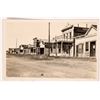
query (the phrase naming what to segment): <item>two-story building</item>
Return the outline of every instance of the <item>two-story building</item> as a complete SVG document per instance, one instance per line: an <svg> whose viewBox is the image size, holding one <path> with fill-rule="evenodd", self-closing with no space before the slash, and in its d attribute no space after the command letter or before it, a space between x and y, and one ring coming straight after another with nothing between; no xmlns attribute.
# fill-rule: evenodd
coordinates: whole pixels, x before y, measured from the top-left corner
<svg viewBox="0 0 100 100"><path fill-rule="evenodd" d="M52 39L51 44L52 42L51 55L56 56L63 56L74 57L75 55L75 37L78 36L83 35L87 32L88 28L86 27L82 27L71 25L61 30L62 31L62 35L58 36L56 36L56 37Z"/></svg>
<svg viewBox="0 0 100 100"><path fill-rule="evenodd" d="M50 40L50 42L49 42L46 40L35 38L33 38L33 44L27 45L20 45L19 48L9 48L9 53L12 54L24 54L41 55L47 55L48 57L49 53L49 49L50 51L50 56L58 56L75 57L96 57L96 52L97 48L96 50L97 45L96 47L97 37L97 25L91 25L91 27L90 28L77 26L71 25L68 26L61 30L62 34L58 36L57 36Z"/></svg>
<svg viewBox="0 0 100 100"><path fill-rule="evenodd" d="M25 54L29 54L29 52L28 45L22 44L19 46L19 54L23 54L21 55Z"/></svg>
<svg viewBox="0 0 100 100"><path fill-rule="evenodd" d="M49 47L50 45L46 39L43 39L33 38L33 47L34 55L48 55L49 49Z"/></svg>

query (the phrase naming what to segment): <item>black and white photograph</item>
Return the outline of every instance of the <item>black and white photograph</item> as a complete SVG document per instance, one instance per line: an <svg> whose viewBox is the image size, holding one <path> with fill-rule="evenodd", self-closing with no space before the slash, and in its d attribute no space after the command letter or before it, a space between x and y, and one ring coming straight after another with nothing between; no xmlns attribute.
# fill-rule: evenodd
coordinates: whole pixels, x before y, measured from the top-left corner
<svg viewBox="0 0 100 100"><path fill-rule="evenodd" d="M100 7L100 0L0 0L0 100L100 100L100 41L100 15L99 11Z"/></svg>
<svg viewBox="0 0 100 100"><path fill-rule="evenodd" d="M68 79L75 80L73 79L79 80L77 79L93 80L97 80L98 78L97 57L97 45L98 25L98 19L42 19L22 18L5 18L7 19L3 19L2 24L3 22L3 29L5 41L5 49L4 47L5 57L6 61L5 62L4 72L6 79L8 78L21 79L25 78L50 79Z"/></svg>

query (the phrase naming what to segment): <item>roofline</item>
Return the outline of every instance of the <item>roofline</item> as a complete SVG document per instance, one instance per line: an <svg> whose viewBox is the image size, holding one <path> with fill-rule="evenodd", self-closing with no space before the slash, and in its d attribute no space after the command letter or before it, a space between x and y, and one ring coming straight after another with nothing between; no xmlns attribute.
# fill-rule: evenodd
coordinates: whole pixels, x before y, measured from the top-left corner
<svg viewBox="0 0 100 100"><path fill-rule="evenodd" d="M65 28L61 30L63 32L67 30L72 28L73 27L75 26L73 25L70 26Z"/></svg>
<svg viewBox="0 0 100 100"><path fill-rule="evenodd" d="M96 30L98 29L92 25L90 26L92 27Z"/></svg>
<svg viewBox="0 0 100 100"><path fill-rule="evenodd" d="M71 25L71 26L65 28L61 30L63 32L67 30L72 28L73 27L81 28L85 28L89 29L87 27L83 27Z"/></svg>
<svg viewBox="0 0 100 100"><path fill-rule="evenodd" d="M93 27L97 32L97 30L92 24L90 27L84 35L82 35L74 37L75 38L81 38L86 36Z"/></svg>

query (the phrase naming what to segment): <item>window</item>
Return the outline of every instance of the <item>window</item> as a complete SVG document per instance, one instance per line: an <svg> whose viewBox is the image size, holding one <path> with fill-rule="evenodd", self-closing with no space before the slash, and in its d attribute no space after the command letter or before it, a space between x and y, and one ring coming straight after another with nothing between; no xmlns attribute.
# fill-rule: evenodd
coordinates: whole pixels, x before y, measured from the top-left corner
<svg viewBox="0 0 100 100"><path fill-rule="evenodd" d="M20 52L23 52L23 50L20 50Z"/></svg>
<svg viewBox="0 0 100 100"><path fill-rule="evenodd" d="M54 49L56 49L56 45L58 44L54 43L53 46Z"/></svg>
<svg viewBox="0 0 100 100"><path fill-rule="evenodd" d="M36 53L36 49L33 49L33 52Z"/></svg>
<svg viewBox="0 0 100 100"><path fill-rule="evenodd" d="M54 51L52 50L54 49L50 48L51 49L51 53Z"/></svg>
<svg viewBox="0 0 100 100"><path fill-rule="evenodd" d="M86 44L86 46L85 50L88 51L89 51L89 42L86 42L85 46Z"/></svg>
<svg viewBox="0 0 100 100"><path fill-rule="evenodd" d="M83 44L79 44L78 47L78 53L83 53Z"/></svg>
<svg viewBox="0 0 100 100"><path fill-rule="evenodd" d="M41 41L37 40L37 45L35 46L40 47L40 42Z"/></svg>
<svg viewBox="0 0 100 100"><path fill-rule="evenodd" d="M31 48L31 53L33 53L33 48Z"/></svg>
<svg viewBox="0 0 100 100"><path fill-rule="evenodd" d="M70 40L71 38L71 32L69 33L70 35Z"/></svg>
<svg viewBox="0 0 100 100"><path fill-rule="evenodd" d="M64 35L64 40L65 38L65 33Z"/></svg>
<svg viewBox="0 0 100 100"><path fill-rule="evenodd" d="M59 47L59 53L61 53L61 49Z"/></svg>
<svg viewBox="0 0 100 100"><path fill-rule="evenodd" d="M66 39L68 39L68 33L66 33Z"/></svg>

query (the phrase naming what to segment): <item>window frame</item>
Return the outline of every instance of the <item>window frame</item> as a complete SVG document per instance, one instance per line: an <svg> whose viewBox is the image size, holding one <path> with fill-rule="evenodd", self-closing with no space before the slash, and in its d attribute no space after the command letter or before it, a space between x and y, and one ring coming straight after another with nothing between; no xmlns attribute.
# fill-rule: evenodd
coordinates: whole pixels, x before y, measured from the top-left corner
<svg viewBox="0 0 100 100"><path fill-rule="evenodd" d="M89 51L89 42L86 42L85 45L85 51Z"/></svg>

